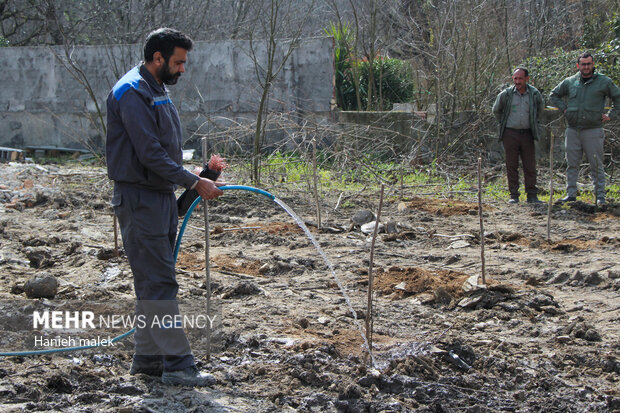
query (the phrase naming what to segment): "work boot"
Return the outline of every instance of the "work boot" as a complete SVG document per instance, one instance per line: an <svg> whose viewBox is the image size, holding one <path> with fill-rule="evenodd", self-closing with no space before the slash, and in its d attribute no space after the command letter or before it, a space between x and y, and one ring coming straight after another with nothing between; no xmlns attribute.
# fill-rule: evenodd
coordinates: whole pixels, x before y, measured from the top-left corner
<svg viewBox="0 0 620 413"><path fill-rule="evenodd" d="M543 203L543 202L539 200L536 194L532 194L534 195L528 195L527 198L527 203L535 203L533 204Z"/></svg>
<svg viewBox="0 0 620 413"><path fill-rule="evenodd" d="M139 361L134 359L131 366L130 371L130 375L140 374L144 374L152 376L161 376L163 372L163 362L159 360L155 361Z"/></svg>
<svg viewBox="0 0 620 413"><path fill-rule="evenodd" d="M576 200L576 196L568 196L567 194L567 196L561 199L560 198L560 202L575 202Z"/></svg>
<svg viewBox="0 0 620 413"><path fill-rule="evenodd" d="M179 385L192 387L203 386L207 386L215 384L216 380L214 376L208 373L200 372L198 368L194 365L193 365L182 370L174 371L164 371L161 378L163 384L174 385Z"/></svg>

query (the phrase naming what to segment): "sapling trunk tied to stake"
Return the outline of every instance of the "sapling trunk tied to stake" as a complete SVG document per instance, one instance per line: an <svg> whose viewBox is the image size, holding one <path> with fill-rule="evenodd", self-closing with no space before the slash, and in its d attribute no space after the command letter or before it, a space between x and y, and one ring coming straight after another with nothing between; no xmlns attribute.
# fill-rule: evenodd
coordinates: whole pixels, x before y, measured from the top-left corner
<svg viewBox="0 0 620 413"><path fill-rule="evenodd" d="M547 221L547 241L550 241L551 216L552 211L553 197L554 193L553 178L553 164L554 142L554 135L552 132L550 135L550 151L549 155L550 163L550 171L549 194L548 210Z"/></svg>
<svg viewBox="0 0 620 413"><path fill-rule="evenodd" d="M485 268L484 237L483 211L482 204L482 190L481 167L481 158L478 158L478 203L479 211L480 233L481 261L482 285L486 284Z"/></svg>

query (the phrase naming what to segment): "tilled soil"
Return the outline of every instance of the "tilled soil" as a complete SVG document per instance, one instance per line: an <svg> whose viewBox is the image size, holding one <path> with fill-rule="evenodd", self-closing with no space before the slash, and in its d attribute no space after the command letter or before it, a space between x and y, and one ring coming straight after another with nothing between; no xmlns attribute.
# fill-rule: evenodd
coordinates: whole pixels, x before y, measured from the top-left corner
<svg viewBox="0 0 620 413"><path fill-rule="evenodd" d="M612 204L598 210L586 203L553 206L551 240L546 237L547 205L484 203L485 286L481 286L481 244L477 203L428 197L386 198L381 216L391 233L378 233L374 253L372 358L368 357L362 334L366 314L372 234L364 234L349 219L362 208L376 212L379 194L366 192L350 196L341 207L337 194L324 194L322 230L307 224L334 268L335 276L295 222L273 201L249 192L228 191L218 200L209 202L209 246L212 304L220 318L210 357L202 344L193 348L200 367L216 376L214 386L198 389L162 385L157 377L129 374L132 350L131 336L110 347L47 355L0 357L0 411L114 411L125 412L276 411L567 412L620 412L620 206ZM0 296L5 316L1 352L11 351L11 322L28 324L11 305L50 306L65 300L88 303L132 301L132 276L120 242L120 256L115 256L109 182L102 168L0 164ZM190 218L177 261L180 301L206 302L204 222L202 209ZM307 220L316 219L308 190L281 186L267 189ZM30 298L26 284L34 275L55 277L59 284L53 298Z"/></svg>

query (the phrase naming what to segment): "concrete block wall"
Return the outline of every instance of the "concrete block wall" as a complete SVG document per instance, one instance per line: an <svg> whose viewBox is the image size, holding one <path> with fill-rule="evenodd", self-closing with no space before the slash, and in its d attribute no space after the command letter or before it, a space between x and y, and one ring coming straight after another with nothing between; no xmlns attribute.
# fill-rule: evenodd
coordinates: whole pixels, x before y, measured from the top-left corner
<svg viewBox="0 0 620 413"><path fill-rule="evenodd" d="M64 49L60 47L39 47L17 48L0 48L0 58L4 62L4 69L0 74L0 146L23 148L27 146L48 146L103 149L104 139L97 123L96 106L84 87L72 75L56 56L64 57ZM186 71L177 84L170 87L170 96L180 110L186 139L205 134L213 117L234 122L255 119L261 92L252 59L249 54L249 41L219 41L215 42L197 42L190 55ZM330 37L301 40L273 86L269 102L270 110L299 113L326 114L330 112L330 101L333 95L333 41ZM118 78L141 60L142 45L122 45L118 46L89 46L77 47L71 52L89 80L100 107L104 111L107 94ZM258 56L265 56L265 44L256 42L255 47ZM200 139L192 139L193 146L198 147ZM283 56L283 50L279 50L278 56Z"/></svg>

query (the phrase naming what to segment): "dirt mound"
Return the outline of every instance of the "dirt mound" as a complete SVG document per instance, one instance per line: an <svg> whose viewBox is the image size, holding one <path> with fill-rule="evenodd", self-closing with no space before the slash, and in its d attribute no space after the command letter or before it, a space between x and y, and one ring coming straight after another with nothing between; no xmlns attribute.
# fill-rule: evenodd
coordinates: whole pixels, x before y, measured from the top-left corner
<svg viewBox="0 0 620 413"><path fill-rule="evenodd" d="M375 273L374 286L378 292L384 295L389 295L394 298L403 298L415 295L425 294L437 295L446 294L455 299L461 298L464 294L463 285L469 277L467 274L450 270L429 270L418 267L402 267L394 266L386 269L382 268L377 268ZM368 285L368 278L359 281L361 285Z"/></svg>
<svg viewBox="0 0 620 413"><path fill-rule="evenodd" d="M476 203L467 202L450 199L428 199L415 197L406 203L407 208L425 211L431 214L441 216L470 215L478 215L478 204ZM492 207L486 206L488 208L492 209Z"/></svg>

